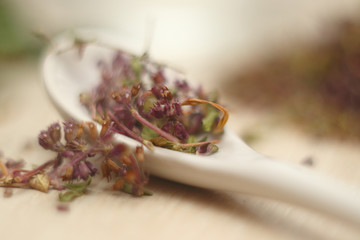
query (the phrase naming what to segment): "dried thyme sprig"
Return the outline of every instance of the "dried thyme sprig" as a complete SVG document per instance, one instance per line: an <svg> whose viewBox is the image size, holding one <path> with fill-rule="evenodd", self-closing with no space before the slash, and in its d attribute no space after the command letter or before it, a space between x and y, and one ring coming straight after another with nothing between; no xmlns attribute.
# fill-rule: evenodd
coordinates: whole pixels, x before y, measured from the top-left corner
<svg viewBox="0 0 360 240"><path fill-rule="evenodd" d="M93 122L79 123L70 120L63 123L63 130L58 122L49 126L48 129L41 131L38 137L39 144L46 150L50 150L56 153L56 157L52 160L48 161L34 169L30 170L23 169L23 163L11 160L7 160L5 164L0 158L0 187L10 187L35 189L46 193L50 189L54 189L61 190L68 189L68 191L59 195L60 201L69 201L77 197L82 195L86 192L86 188L90 183L92 178L97 172L95 160L101 165L102 175L110 181L113 177L117 179L114 185L113 189L127 191L131 187L133 195L140 196L148 192L143 188L148 181L148 177L143 168L144 155L142 147L137 147L133 154L124 143L113 143L112 138L114 133L113 122L108 121L104 121L99 135ZM123 183L121 186L119 180Z"/></svg>
<svg viewBox="0 0 360 240"><path fill-rule="evenodd" d="M80 94L80 101L88 108L94 120L100 122L109 119L115 122L114 126L117 132L132 138L147 146L149 149L153 149L153 145L167 148L178 151L201 154L211 154L219 149L214 145L218 141L213 141L217 134L221 134L228 119L228 113L226 109L217 103L217 97L203 93L202 88L192 89L181 75L174 72L170 73L167 68L152 62L146 57L137 57L116 49L112 62L108 64L99 59L98 66L101 72L101 80L98 86L91 92ZM214 139L207 141L196 140L203 138L204 134Z"/></svg>

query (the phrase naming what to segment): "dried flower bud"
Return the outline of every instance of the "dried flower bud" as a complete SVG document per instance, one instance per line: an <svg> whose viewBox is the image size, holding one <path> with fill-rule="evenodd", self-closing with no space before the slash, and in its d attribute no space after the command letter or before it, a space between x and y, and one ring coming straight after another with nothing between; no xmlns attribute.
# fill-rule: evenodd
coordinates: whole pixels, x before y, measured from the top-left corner
<svg viewBox="0 0 360 240"><path fill-rule="evenodd" d="M152 87L151 90L152 94L158 99L161 99L162 97L161 91L161 87L157 85L156 85Z"/></svg>
<svg viewBox="0 0 360 240"><path fill-rule="evenodd" d="M166 115L167 109L165 108L168 108L168 104L159 102L160 101L158 101L154 103L154 105L151 109L151 113L150 113L153 117L161 119L162 118Z"/></svg>
<svg viewBox="0 0 360 240"><path fill-rule="evenodd" d="M121 159L121 162L125 164L126 165L130 165L131 164L131 160L130 157L125 155L125 157L124 155Z"/></svg>
<svg viewBox="0 0 360 240"><path fill-rule="evenodd" d="M179 81L181 80L176 80L175 83L175 85L178 91L180 91L178 90L186 92L190 91L190 87L189 86L185 80Z"/></svg>
<svg viewBox="0 0 360 240"><path fill-rule="evenodd" d="M110 179L110 171L108 166L104 160L101 164L101 169L103 177L106 177L109 182Z"/></svg>
<svg viewBox="0 0 360 240"><path fill-rule="evenodd" d="M205 144L200 146L196 148L196 153L199 154L210 154L214 153L218 151L218 147L214 144L208 143L210 144Z"/></svg>
<svg viewBox="0 0 360 240"><path fill-rule="evenodd" d="M171 92L165 85L159 86L160 85L156 85L152 87L151 91L155 96L158 99L163 99L170 100L174 97L173 96Z"/></svg>
<svg viewBox="0 0 360 240"><path fill-rule="evenodd" d="M90 170L84 161L82 161L79 163L79 167L80 177L84 180L85 180L92 174Z"/></svg>
<svg viewBox="0 0 360 240"><path fill-rule="evenodd" d="M121 179L118 179L115 183L112 188L116 191L122 189L124 185L124 181L125 183L124 179L120 178Z"/></svg>
<svg viewBox="0 0 360 240"><path fill-rule="evenodd" d="M165 78L162 72L163 71L158 71L157 73L153 75L152 79L155 84L161 84L165 82Z"/></svg>
<svg viewBox="0 0 360 240"><path fill-rule="evenodd" d="M111 171L116 172L116 173L121 171L121 167L112 160L111 159L107 159L106 162L106 163L108 167Z"/></svg>
<svg viewBox="0 0 360 240"><path fill-rule="evenodd" d="M91 162L87 161L85 161L85 163L91 172L91 176L94 176L96 174L97 170L97 169Z"/></svg>
<svg viewBox="0 0 360 240"><path fill-rule="evenodd" d="M61 128L59 124L60 123L54 123L48 128L48 132L53 142L55 143L59 141L61 137Z"/></svg>
<svg viewBox="0 0 360 240"><path fill-rule="evenodd" d="M179 102L175 102L173 103L172 104L172 109L174 109L174 115L179 116L182 114L181 103Z"/></svg>
<svg viewBox="0 0 360 240"><path fill-rule="evenodd" d="M80 139L83 135L83 131L84 131L83 129L84 127L82 123L78 124L76 126L76 133L75 138Z"/></svg>
<svg viewBox="0 0 360 240"><path fill-rule="evenodd" d="M170 90L165 86L163 86L162 91L162 97L168 100L170 100L174 97L173 96Z"/></svg>
<svg viewBox="0 0 360 240"><path fill-rule="evenodd" d="M78 165L73 165L73 175L72 179L78 179L80 175L80 170Z"/></svg>
<svg viewBox="0 0 360 240"><path fill-rule="evenodd" d="M61 156L65 158L73 158L75 154L74 151L70 150L66 151L65 151L61 153Z"/></svg>
<svg viewBox="0 0 360 240"><path fill-rule="evenodd" d="M144 160L144 151L142 146L137 146L136 148L135 155L138 162L143 162Z"/></svg>
<svg viewBox="0 0 360 240"><path fill-rule="evenodd" d="M75 139L76 135L76 129L77 127L73 121L67 121L64 123L64 127L65 139L67 142L71 142Z"/></svg>
<svg viewBox="0 0 360 240"><path fill-rule="evenodd" d="M100 132L100 136L102 137L108 132L110 125L111 121L109 120L104 120L102 124L102 127Z"/></svg>
<svg viewBox="0 0 360 240"><path fill-rule="evenodd" d="M38 141L41 146L45 149L53 149L54 145L54 141L53 143L52 139L49 134L48 131L41 131L38 137Z"/></svg>
<svg viewBox="0 0 360 240"><path fill-rule="evenodd" d="M96 126L93 122L86 122L87 125L89 130L90 136L91 139L95 140L98 136L98 134Z"/></svg>
<svg viewBox="0 0 360 240"><path fill-rule="evenodd" d="M114 91L114 92L111 93L111 97L114 101L119 102L121 102L122 99L119 93Z"/></svg>
<svg viewBox="0 0 360 240"><path fill-rule="evenodd" d="M69 166L65 171L64 176L63 174L63 179L66 180L72 180L73 178L73 173L74 169L73 166Z"/></svg>
<svg viewBox="0 0 360 240"><path fill-rule="evenodd" d="M30 179L29 183L31 187L42 192L43 192L47 193L49 188L50 182L49 178L47 174L37 174Z"/></svg>
<svg viewBox="0 0 360 240"><path fill-rule="evenodd" d="M178 138L182 140L186 140L189 136L189 135L184 125L179 122L176 122L174 125L174 133Z"/></svg>
<svg viewBox="0 0 360 240"><path fill-rule="evenodd" d="M137 177L136 178L136 173L133 171L128 171L125 176L125 178L127 181L132 183L135 182Z"/></svg>
<svg viewBox="0 0 360 240"><path fill-rule="evenodd" d="M166 132L171 133L173 129L173 123L172 122L168 122L162 127L162 131L163 130Z"/></svg>
<svg viewBox="0 0 360 240"><path fill-rule="evenodd" d="M132 97L135 97L139 92L141 86L139 82L137 85L136 83L136 85L132 87L131 92Z"/></svg>
<svg viewBox="0 0 360 240"><path fill-rule="evenodd" d="M125 152L126 148L127 148L125 144L121 143L114 145L113 147L109 153L108 155L110 158L121 157Z"/></svg>

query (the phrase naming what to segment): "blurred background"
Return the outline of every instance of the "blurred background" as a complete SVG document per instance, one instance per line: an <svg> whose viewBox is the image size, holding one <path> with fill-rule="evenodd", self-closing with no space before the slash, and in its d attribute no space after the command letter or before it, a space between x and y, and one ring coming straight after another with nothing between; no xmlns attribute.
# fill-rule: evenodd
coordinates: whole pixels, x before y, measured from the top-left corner
<svg viewBox="0 0 360 240"><path fill-rule="evenodd" d="M358 122L360 115L360 20L357 16L360 10L360 3L356 0L237 0L186 1L140 0L131 1L119 0L28 0L1 0L0 5L0 63L4 65L31 58L38 59L45 44L34 36L39 33L50 38L62 32L81 27L96 27L117 30L142 42L138 47L142 51L148 50L153 58L183 71L191 78L195 79L209 89L216 88L222 95L224 101L233 114L251 125L237 126L240 135L250 141L256 139L265 124L290 125L312 136L354 141L359 141L360 129ZM0 74L1 81L5 77Z"/></svg>

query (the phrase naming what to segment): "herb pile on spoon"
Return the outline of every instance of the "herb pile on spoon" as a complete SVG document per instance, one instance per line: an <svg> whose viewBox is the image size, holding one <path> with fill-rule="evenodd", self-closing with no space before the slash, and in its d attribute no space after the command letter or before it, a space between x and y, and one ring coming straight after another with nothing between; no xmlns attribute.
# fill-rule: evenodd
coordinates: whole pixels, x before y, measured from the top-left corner
<svg viewBox="0 0 360 240"><path fill-rule="evenodd" d="M93 119L98 122L113 121L116 131L138 141L150 149L156 146L178 151L199 154L210 154L219 150L216 145L219 141L216 136L222 133L228 117L228 111L217 103L217 94L206 95L201 87L195 89L191 88L182 75L163 66L150 61L146 54L141 57L131 55L122 51L117 51L110 64L107 64L103 61L99 61L98 66L101 72L101 83L91 92L81 94L80 100L90 111Z"/></svg>

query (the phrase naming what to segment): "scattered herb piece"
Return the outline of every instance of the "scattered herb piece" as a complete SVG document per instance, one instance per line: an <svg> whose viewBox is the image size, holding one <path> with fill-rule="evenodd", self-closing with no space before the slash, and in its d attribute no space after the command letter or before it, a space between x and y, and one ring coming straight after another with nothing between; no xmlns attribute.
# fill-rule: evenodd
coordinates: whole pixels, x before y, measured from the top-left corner
<svg viewBox="0 0 360 240"><path fill-rule="evenodd" d="M29 181L30 187L32 187L32 188L40 191L43 192L47 193L49 189L50 182L49 178L47 174L35 174Z"/></svg>
<svg viewBox="0 0 360 240"><path fill-rule="evenodd" d="M306 158L301 162L303 165L310 166L310 167L314 165L314 161L312 157L308 157Z"/></svg>
<svg viewBox="0 0 360 240"><path fill-rule="evenodd" d="M88 176L88 178L86 181L79 183L66 183L64 184L68 191L59 194L59 200L62 202L67 202L71 201L76 198L85 194L88 186L91 182L91 176Z"/></svg>
<svg viewBox="0 0 360 240"><path fill-rule="evenodd" d="M82 196L85 193L83 192L72 191L68 191L64 193L60 193L59 196L59 200L62 202L69 202L73 200L78 197Z"/></svg>
<svg viewBox="0 0 360 240"><path fill-rule="evenodd" d="M13 189L5 188L4 191L3 195L5 199L6 198L10 198L13 194Z"/></svg>
<svg viewBox="0 0 360 240"><path fill-rule="evenodd" d="M56 207L59 212L65 212L69 211L69 206L66 204L58 204Z"/></svg>
<svg viewBox="0 0 360 240"><path fill-rule="evenodd" d="M38 137L39 144L45 149L56 153L56 157L30 170L23 169L24 165L23 161L15 161L11 159L4 159L0 156L0 187L32 189L47 193L50 189L63 190L67 190L59 195L60 201L65 202L70 201L77 197L82 196L91 182L92 177L98 172L95 161L99 162L101 166L103 176L110 180L115 177L118 181L124 181L131 187L133 195L140 196L148 193L143 189L148 181L148 177L143 168L144 158L143 148L139 145L133 153L124 143L113 143L112 138L113 134L116 133L113 122L104 121L99 135L93 122L81 123L77 123L71 120L63 122L63 129L59 123L53 123L45 130L41 131Z"/></svg>

